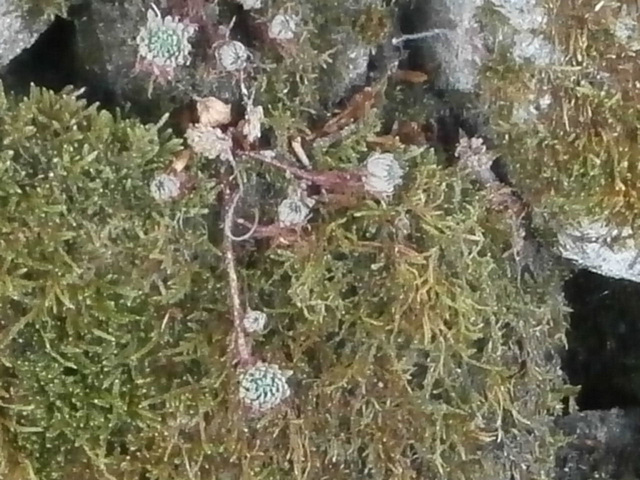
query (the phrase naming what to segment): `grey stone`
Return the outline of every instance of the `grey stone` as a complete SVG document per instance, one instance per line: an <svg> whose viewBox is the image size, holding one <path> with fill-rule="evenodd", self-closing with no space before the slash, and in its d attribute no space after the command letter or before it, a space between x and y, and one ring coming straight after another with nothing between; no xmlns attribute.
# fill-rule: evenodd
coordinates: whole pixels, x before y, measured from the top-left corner
<svg viewBox="0 0 640 480"><path fill-rule="evenodd" d="M559 420L558 424L564 433L573 437L571 441L559 451L557 459L557 480L563 480L632 480L640 477L640 457L637 453L637 447L640 443L640 412L636 410L627 410L613 409L606 411L588 411L569 415Z"/></svg>
<svg viewBox="0 0 640 480"><path fill-rule="evenodd" d="M215 72L205 67L203 61L195 58L203 52L194 53L188 65L176 67L174 77L165 82L153 80L151 74L143 71L137 71L138 49L136 39L142 27L146 25L147 14L152 2L145 0L96 0L91 3L91 8L77 21L78 41L83 64L112 89L118 102L131 103L148 108L150 117L156 117L160 114L182 104L190 98L214 96L228 103L238 99L240 94L233 73ZM216 23L217 9L208 8L204 11L208 17L205 22L212 25ZM199 29L190 41L195 45L201 32ZM157 2L158 8L163 9L164 2ZM168 14L163 10L163 15Z"/></svg>
<svg viewBox="0 0 640 480"><path fill-rule="evenodd" d="M22 51L32 45L41 33L46 29L50 22L44 18L36 19L28 18L22 7L23 0L0 0L0 68L4 66Z"/></svg>
<svg viewBox="0 0 640 480"><path fill-rule="evenodd" d="M478 79L479 70L487 54L479 25L476 21L476 10L482 4L482 0L423 0L415 3L416 7L411 12L413 28L416 32L433 32L430 36L405 42L405 47L414 49L422 59L427 69L436 71L434 81L438 87L468 92L474 90Z"/></svg>
<svg viewBox="0 0 640 480"><path fill-rule="evenodd" d="M603 220L585 220L584 222L560 229L558 236L558 246L560 254L564 257L575 262L578 266L609 277L640 282L640 253L635 242L630 228L617 228L607 225Z"/></svg>

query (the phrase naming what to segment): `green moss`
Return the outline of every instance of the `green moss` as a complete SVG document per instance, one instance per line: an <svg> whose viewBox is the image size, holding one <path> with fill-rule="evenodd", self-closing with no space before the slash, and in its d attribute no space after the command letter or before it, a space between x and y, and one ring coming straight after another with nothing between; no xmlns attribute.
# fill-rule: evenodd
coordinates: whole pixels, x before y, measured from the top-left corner
<svg viewBox="0 0 640 480"><path fill-rule="evenodd" d="M176 228L175 215L199 213L202 195L176 205L160 205L151 198L148 185L154 174L168 164L177 144L154 126L144 127L135 121L119 119L86 105L69 93L59 96L35 89L23 103L3 102L0 124L1 158L0 202L2 206L0 293L2 312L0 340L3 369L1 390L9 394L2 401L3 434L10 439L24 463L39 478L62 478L64 472L78 462L97 474L118 467L120 460L105 457L119 444L142 445L149 431L164 425L183 408L193 409L193 400L220 372L206 359L210 351L205 339L213 306L196 298L212 298L216 283L208 270L192 260L210 250L204 225L187 232ZM163 409L173 391L176 409Z"/></svg>
<svg viewBox="0 0 640 480"><path fill-rule="evenodd" d="M536 285L517 285L515 267L506 255L510 227L487 209L486 196L455 170L439 168L433 152L397 152L407 171L402 189L388 204L361 198L348 208L318 203L309 237L287 248L238 248L238 271L248 305L269 313L269 330L253 339L257 356L292 372L290 402L262 417L250 417L237 399L237 374L228 361L229 307L218 245L208 243L219 235L217 223L201 220L216 194L215 165L196 162L187 169L199 182L195 192L175 202L157 203L149 195L149 181L168 166L178 145L157 125L146 126L89 107L68 92L58 95L36 89L22 102L0 100L0 366L0 475L10 480L70 478L96 479L275 478L470 479L506 478L516 458L536 478L549 478L558 441L552 422L564 394L556 351L564 339L563 306L553 274ZM348 136L310 152L322 168L349 168L361 165L370 153L365 139L380 127L379 112L373 109ZM260 191L251 180L265 178L269 185L259 204L276 203L290 180L262 165L245 164L247 192Z"/></svg>
<svg viewBox="0 0 640 480"><path fill-rule="evenodd" d="M392 26L390 20L393 10L390 6L383 6L381 1L366 6L364 2L344 2L333 0L312 0L296 6L293 12L300 17L300 26L297 33L295 46L290 44L281 48L265 48L262 53L268 66L262 77L260 102L268 109L268 116L279 138L286 138L290 135L298 135L305 130L310 123L326 120L328 114L347 92L340 89L354 86L345 80L345 73L351 70L347 56L358 46L373 48L385 39ZM285 4L277 2L269 8L272 15L284 8Z"/></svg>

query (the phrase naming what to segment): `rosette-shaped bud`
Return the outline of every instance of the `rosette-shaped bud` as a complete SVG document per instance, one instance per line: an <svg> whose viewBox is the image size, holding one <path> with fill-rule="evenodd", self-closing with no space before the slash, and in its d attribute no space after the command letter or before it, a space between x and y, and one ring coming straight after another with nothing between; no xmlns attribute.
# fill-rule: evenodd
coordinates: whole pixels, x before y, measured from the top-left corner
<svg viewBox="0 0 640 480"><path fill-rule="evenodd" d="M310 215L310 206L303 199L293 196L282 201L278 208L278 222L285 227L297 227L305 225Z"/></svg>
<svg viewBox="0 0 640 480"><path fill-rule="evenodd" d="M188 143L195 152L201 154L207 158L214 159L219 157L223 160L232 161L233 157L232 149L233 145L230 136L221 131L219 128L206 127L200 124L189 126L185 135Z"/></svg>
<svg viewBox="0 0 640 480"><path fill-rule="evenodd" d="M227 71L236 71L244 69L247 65L250 55L250 54L246 47L241 43L237 41L228 41L219 46L216 52L216 54L218 65Z"/></svg>
<svg viewBox="0 0 640 480"><path fill-rule="evenodd" d="M152 181L150 185L150 193L155 200L161 201L165 201L173 199L179 196L180 192L180 180L174 176L165 174L158 174Z"/></svg>
<svg viewBox="0 0 640 480"><path fill-rule="evenodd" d="M393 194L396 187L402 183L403 170L393 155L389 153L374 153L369 156L366 162L366 174L364 180L364 185L366 190L371 193L383 197L389 197Z"/></svg>
<svg viewBox="0 0 640 480"><path fill-rule="evenodd" d="M290 40L294 38L296 30L296 18L290 15L284 14L277 14L272 20L269 25L268 34L270 38L277 40Z"/></svg>
<svg viewBox="0 0 640 480"><path fill-rule="evenodd" d="M138 53L143 65L149 68L153 73L169 77L173 75L175 67L188 64L191 58L191 50L190 37L195 33L196 27L173 16L169 16L162 18L160 13L154 5L147 13L147 23L141 30L136 40L138 47Z"/></svg>
<svg viewBox="0 0 640 480"><path fill-rule="evenodd" d="M242 401L253 410L259 412L263 412L273 408L282 403L291 394L290 389L287 383L287 379L291 374L291 372L281 370L276 364L267 364L261 362L251 367L243 372L240 377L240 383L239 394Z"/></svg>
<svg viewBox="0 0 640 480"><path fill-rule="evenodd" d="M267 320L267 314L261 311L252 310L248 310L245 315L243 319L243 324L247 332L252 333L259 333L263 332L266 326Z"/></svg>

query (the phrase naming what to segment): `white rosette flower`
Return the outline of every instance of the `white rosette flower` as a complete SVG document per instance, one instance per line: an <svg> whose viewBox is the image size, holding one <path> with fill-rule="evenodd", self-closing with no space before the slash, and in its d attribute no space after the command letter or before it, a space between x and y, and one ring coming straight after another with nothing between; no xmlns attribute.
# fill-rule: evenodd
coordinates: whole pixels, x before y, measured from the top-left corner
<svg viewBox="0 0 640 480"><path fill-rule="evenodd" d="M214 159L219 157L223 160L230 161L234 159L232 151L233 146L231 137L218 128L207 127L200 124L189 126L185 135L188 143L194 151L208 158Z"/></svg>
<svg viewBox="0 0 640 480"><path fill-rule="evenodd" d="M296 23L296 18L290 15L284 14L277 14L272 20L269 25L268 34L270 38L277 40L290 40L294 38L297 26Z"/></svg>
<svg viewBox="0 0 640 480"><path fill-rule="evenodd" d="M305 225L310 215L311 206L298 196L292 196L282 201L278 208L278 220L279 224L285 227L299 227Z"/></svg>
<svg viewBox="0 0 640 480"><path fill-rule="evenodd" d="M248 310L245 315L243 319L243 324L247 332L252 333L260 333L264 331L266 326L267 320L267 314L261 311L252 310Z"/></svg>
<svg viewBox="0 0 640 480"><path fill-rule="evenodd" d="M191 59L191 48L190 39L196 31L196 26L182 21L176 17L168 16L163 18L157 8L153 6L147 13L147 23L141 30L136 39L138 47L138 54L140 58L156 69L172 72L175 67L188 64Z"/></svg>
<svg viewBox="0 0 640 480"><path fill-rule="evenodd" d="M289 397L291 392L286 380L291 374L291 372L281 370L278 365L264 363L260 362L241 373L239 381L239 393L241 401L256 412L264 412L273 408L282 403L285 399Z"/></svg>
<svg viewBox="0 0 640 480"><path fill-rule="evenodd" d="M402 183L403 170L393 155L389 153L373 153L368 158L366 162L366 173L364 179L364 184L365 188L369 193L386 198L392 196L396 187Z"/></svg>
<svg viewBox="0 0 640 480"><path fill-rule="evenodd" d="M216 51L216 58L219 66L220 66L227 71L236 71L244 69L247 65L250 55L249 51L247 49L241 42L235 41L228 41L220 45Z"/></svg>
<svg viewBox="0 0 640 480"><path fill-rule="evenodd" d="M150 185L150 191L151 195L155 200L162 201L167 201L178 197L180 193L180 180L174 176L165 174L158 174L152 181Z"/></svg>

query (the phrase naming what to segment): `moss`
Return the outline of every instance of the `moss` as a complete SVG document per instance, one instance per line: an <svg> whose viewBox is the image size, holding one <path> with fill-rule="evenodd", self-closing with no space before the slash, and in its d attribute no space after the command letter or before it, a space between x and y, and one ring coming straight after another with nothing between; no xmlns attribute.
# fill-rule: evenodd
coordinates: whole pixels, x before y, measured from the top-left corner
<svg viewBox="0 0 640 480"><path fill-rule="evenodd" d="M27 0L23 2L23 6L29 14L34 16L34 18L39 18L43 17L52 20L56 15L66 17L70 4L70 0Z"/></svg>
<svg viewBox="0 0 640 480"><path fill-rule="evenodd" d="M555 13L546 34L565 55L565 61L561 66L537 67L530 65L516 65L506 55L496 55L484 78L485 104L491 106L493 123L496 127L502 150L518 178L518 184L537 205L557 219L568 222L587 217L607 217L617 224L637 228L640 186L640 172L638 168L637 123L640 113L638 108L637 65L634 52L614 37L615 20L621 15L620 6L606 6L596 11L596 1L556 0L548 7ZM529 98L538 98L548 94L553 99L548 109L534 121L524 124L512 117L513 112Z"/></svg>
<svg viewBox="0 0 640 480"><path fill-rule="evenodd" d="M201 215L215 192L212 165L196 163L188 167L200 185L191 195L171 203L155 203L147 191L150 180L170 163L177 146L157 125L145 126L86 105L69 92L59 95L35 89L25 101L1 100L0 255L0 365L0 474L6 479L39 478L129 479L230 478L420 478L477 479L506 477L514 460L544 479L550 471L558 438L550 423L564 393L555 350L562 342L564 328L562 300L551 293L555 278L519 289L510 261L504 256L509 227L485 209L486 198L453 169L443 170L430 150L416 156L399 151L408 172L401 192L388 206L369 200L346 207L318 209L310 238L286 249L244 249L239 257L239 272L251 306L269 313L269 330L253 339L262 359L293 371L290 402L263 417L247 417L237 398L237 374L227 360L228 306L218 249L206 240L217 236L214 222L207 228ZM336 168L359 165L369 153L364 138L378 126L374 111L353 134L315 154L323 165ZM278 173L266 175L263 166L245 165L247 179L263 177L278 188L289 182Z"/></svg>
<svg viewBox="0 0 640 480"><path fill-rule="evenodd" d="M297 135L304 131L310 123L326 120L327 115L357 82L349 81L344 77L354 68L348 63L368 48L373 48L387 38L391 29L391 7L383 6L381 2L340 2L333 0L313 0L296 6L294 12L300 19L300 27L296 37L296 44L279 48L266 48L261 51L268 66L262 77L260 102L268 108L268 116L279 138L286 138L290 135ZM276 2L268 11L274 16L285 4Z"/></svg>
<svg viewBox="0 0 640 480"><path fill-rule="evenodd" d="M1 474L6 479L20 479L25 467L39 478L63 478L68 471L85 469L99 477L120 466L120 459L111 456L115 445L129 445L130 450L144 444L150 433L184 410L194 411L194 399L221 373L206 359L212 350L205 340L210 324L206 318L216 307L195 298L212 298L216 283L209 270L192 259L211 251L204 226L185 231L176 227L175 216L199 213L202 195L178 205L156 204L151 197L148 185L156 171L165 168L178 144L155 126L143 126L132 120L124 120L84 104L69 92L60 96L34 89L29 98L19 103L2 101L0 127L2 177L0 191L2 232L0 290L2 309L0 340L3 369L1 390L9 395L2 399L3 437L8 438L21 461ZM171 402L175 408L163 409Z"/></svg>

